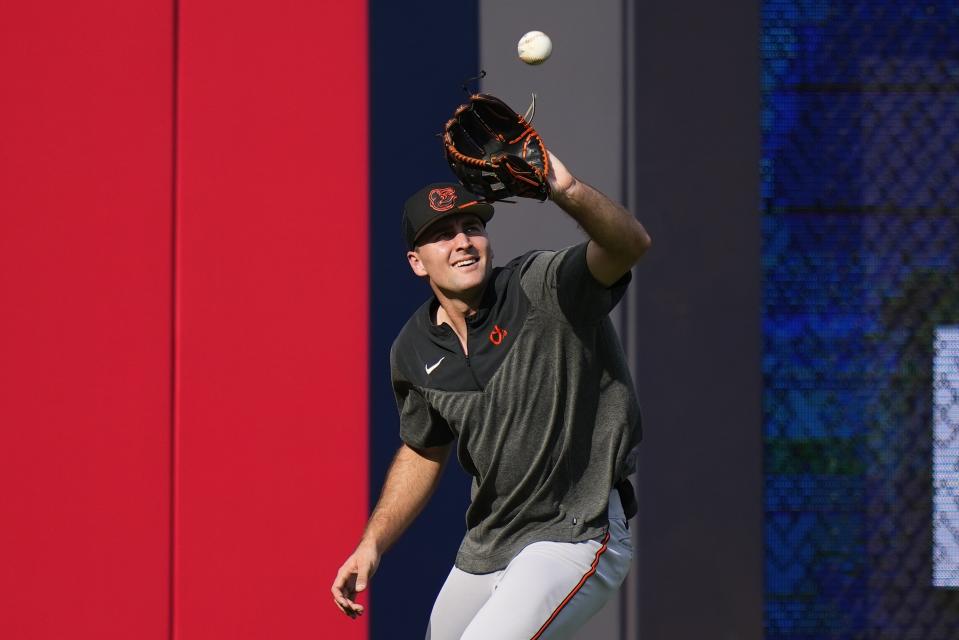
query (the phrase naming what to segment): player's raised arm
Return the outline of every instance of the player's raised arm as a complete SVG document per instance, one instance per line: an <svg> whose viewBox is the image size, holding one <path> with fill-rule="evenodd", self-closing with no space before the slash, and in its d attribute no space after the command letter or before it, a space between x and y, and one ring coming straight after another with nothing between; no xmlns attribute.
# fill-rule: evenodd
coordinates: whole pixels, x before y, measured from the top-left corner
<svg viewBox="0 0 959 640"><path fill-rule="evenodd" d="M389 470L379 499L356 549L340 568L331 588L334 602L339 609L352 618L362 614L365 608L356 602L357 594L365 590L370 579L377 569L381 555L394 544L422 510L438 484L451 450L451 445L422 449L415 449L403 444L396 454Z"/></svg>
<svg viewBox="0 0 959 640"><path fill-rule="evenodd" d="M629 271L651 245L651 239L642 224L621 206L594 188L575 178L555 155L549 152L551 171L548 178L551 192L551 199L580 225L591 239L586 254L587 266L596 280L606 286L611 286Z"/></svg>

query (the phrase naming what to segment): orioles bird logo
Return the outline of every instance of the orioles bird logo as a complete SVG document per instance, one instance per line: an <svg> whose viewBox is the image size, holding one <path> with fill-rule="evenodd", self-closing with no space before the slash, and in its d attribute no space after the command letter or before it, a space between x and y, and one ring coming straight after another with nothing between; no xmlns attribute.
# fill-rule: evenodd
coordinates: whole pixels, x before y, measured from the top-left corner
<svg viewBox="0 0 959 640"><path fill-rule="evenodd" d="M447 211L453 208L457 197L453 188L449 187L437 188L430 191L428 196L430 208L440 212Z"/></svg>
<svg viewBox="0 0 959 640"><path fill-rule="evenodd" d="M489 335L489 338L492 344L498 347L509 332L505 329L501 329L498 325L494 325L494 328Z"/></svg>

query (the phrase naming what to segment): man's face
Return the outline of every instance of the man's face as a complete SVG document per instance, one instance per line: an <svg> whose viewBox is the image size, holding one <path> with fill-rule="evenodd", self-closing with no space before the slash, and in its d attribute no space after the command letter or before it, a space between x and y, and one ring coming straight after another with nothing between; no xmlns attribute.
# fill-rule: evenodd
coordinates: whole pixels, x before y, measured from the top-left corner
<svg viewBox="0 0 959 640"><path fill-rule="evenodd" d="M492 253L484 225L475 214L463 213L444 218L429 226L418 238L416 247L407 254L410 265L416 275L429 277L432 284L448 295L454 295L481 288L492 269Z"/></svg>

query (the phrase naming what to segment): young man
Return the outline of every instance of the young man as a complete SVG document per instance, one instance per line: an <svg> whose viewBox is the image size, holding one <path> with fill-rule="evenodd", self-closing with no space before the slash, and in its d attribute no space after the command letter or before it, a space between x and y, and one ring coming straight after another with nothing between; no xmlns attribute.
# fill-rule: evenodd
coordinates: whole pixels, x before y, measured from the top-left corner
<svg viewBox="0 0 959 640"><path fill-rule="evenodd" d="M335 604L351 618L364 612L354 598L366 587L383 554L419 514L437 484L455 441L459 463L473 478L466 533L449 576L435 602L426 635L427 640L563 638L570 636L615 593L628 571L632 550L619 490L631 471L630 454L640 439L640 415L626 359L607 314L624 295L632 267L651 245L644 227L623 208L570 174L552 154L551 199L585 229L590 241L564 250L530 252L502 268L492 269L492 252L485 228L494 210L455 184L431 184L408 199L402 225L412 271L427 281L434 295L408 321L391 349L391 370L403 440L358 547L341 567L331 588Z"/></svg>

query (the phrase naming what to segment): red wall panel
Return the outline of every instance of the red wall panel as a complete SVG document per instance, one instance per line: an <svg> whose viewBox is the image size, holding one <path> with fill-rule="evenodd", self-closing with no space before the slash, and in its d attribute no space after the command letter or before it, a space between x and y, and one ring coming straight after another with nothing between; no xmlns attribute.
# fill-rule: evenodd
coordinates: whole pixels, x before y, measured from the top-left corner
<svg viewBox="0 0 959 640"><path fill-rule="evenodd" d="M0 547L4 551L0 578L0 635L5 638L161 639L168 635L169 563L169 463L171 346L172 14L170 0L33 0L0 3L0 248L0 488Z"/></svg>
<svg viewBox="0 0 959 640"><path fill-rule="evenodd" d="M352 2L184 0L180 4L179 111L179 268L177 472L175 531L175 629L179 640L262 638L360 638L366 636L366 620L349 621L333 607L328 589L336 569L355 544L367 515L367 86L366 2Z"/></svg>

